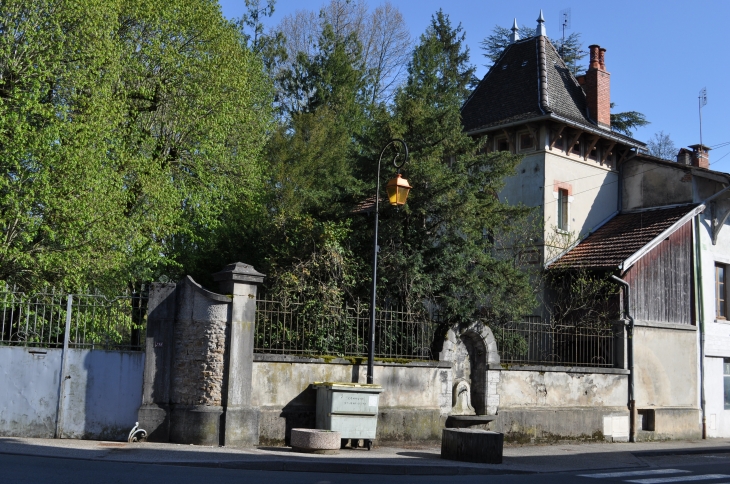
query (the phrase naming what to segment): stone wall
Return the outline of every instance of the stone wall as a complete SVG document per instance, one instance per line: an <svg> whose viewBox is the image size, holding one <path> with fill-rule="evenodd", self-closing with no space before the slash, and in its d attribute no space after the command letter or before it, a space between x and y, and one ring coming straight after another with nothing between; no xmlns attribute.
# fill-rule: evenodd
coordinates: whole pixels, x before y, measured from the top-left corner
<svg viewBox="0 0 730 484"><path fill-rule="evenodd" d="M221 406L224 392L224 375L226 356L226 343L228 331L227 320L230 303L212 299L203 292L207 292L192 281L182 287L183 295L173 332L175 345L172 372L171 403L181 405L200 405Z"/></svg>
<svg viewBox="0 0 730 484"><path fill-rule="evenodd" d="M266 445L283 445L288 441L291 428L314 428L316 395L310 384L319 381L328 381L354 383L365 383L367 369L365 364L354 364L347 360L336 360L328 362L318 359L256 354L253 369L253 386L252 405L258 407L260 412L259 442ZM416 362L403 364L375 362L373 379L385 389L379 398L378 442L433 441L440 440L445 420L451 408L451 364L443 362Z"/></svg>

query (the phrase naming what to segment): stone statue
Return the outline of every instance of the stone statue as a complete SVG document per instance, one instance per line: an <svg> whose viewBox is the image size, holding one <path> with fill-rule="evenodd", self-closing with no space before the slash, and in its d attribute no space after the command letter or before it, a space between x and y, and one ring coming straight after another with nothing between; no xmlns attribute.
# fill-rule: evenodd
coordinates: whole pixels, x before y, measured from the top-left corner
<svg viewBox="0 0 730 484"><path fill-rule="evenodd" d="M476 413L471 404L471 391L469 383L464 380L456 381L452 394L453 404L451 415L475 415Z"/></svg>

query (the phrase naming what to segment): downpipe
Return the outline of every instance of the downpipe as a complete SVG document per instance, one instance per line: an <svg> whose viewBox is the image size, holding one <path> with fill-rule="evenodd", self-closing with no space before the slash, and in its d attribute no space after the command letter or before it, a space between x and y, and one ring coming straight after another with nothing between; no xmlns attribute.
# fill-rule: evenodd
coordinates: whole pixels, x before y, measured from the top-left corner
<svg viewBox="0 0 730 484"><path fill-rule="evenodd" d="M636 442L636 438L637 430L636 426L637 420L637 411L635 399L634 384L634 359L633 344L634 320L630 312L630 286L628 282L612 274L611 279L624 287L625 296L624 307L624 314L628 320L627 329L627 355L629 371L628 401L628 405L630 413L630 425L629 442Z"/></svg>
<svg viewBox="0 0 730 484"><path fill-rule="evenodd" d="M699 358L700 401L701 413L702 439L707 439L706 408L704 368L705 358L705 340L703 282L702 271L700 237L701 235L700 226L701 228L699 215L694 218L694 227L695 231L694 236L695 247L694 256L695 261L694 281L696 294L700 357Z"/></svg>

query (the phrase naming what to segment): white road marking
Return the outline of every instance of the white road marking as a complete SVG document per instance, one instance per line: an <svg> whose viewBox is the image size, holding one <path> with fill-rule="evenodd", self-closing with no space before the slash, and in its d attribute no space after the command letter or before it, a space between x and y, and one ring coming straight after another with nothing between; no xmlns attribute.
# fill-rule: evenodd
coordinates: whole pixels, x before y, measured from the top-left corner
<svg viewBox="0 0 730 484"><path fill-rule="evenodd" d="M579 475L580 477L599 478L608 478L627 477L649 475L667 474L684 473L688 473L691 471L674 469L656 469L654 470L631 471L623 472L617 472Z"/></svg>
<svg viewBox="0 0 730 484"><path fill-rule="evenodd" d="M638 484L656 484L676 482L682 482L706 480L729 478L730 475L718 474L708 474L706 475L682 476L672 477L656 478L632 480L625 481Z"/></svg>

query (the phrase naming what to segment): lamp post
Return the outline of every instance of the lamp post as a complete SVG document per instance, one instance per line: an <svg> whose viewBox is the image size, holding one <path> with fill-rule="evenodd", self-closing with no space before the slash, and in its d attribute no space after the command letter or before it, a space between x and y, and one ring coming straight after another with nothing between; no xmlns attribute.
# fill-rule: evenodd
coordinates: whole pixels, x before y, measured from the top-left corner
<svg viewBox="0 0 730 484"><path fill-rule="evenodd" d="M375 332L377 275L378 237L380 186L380 170L382 158L389 147L396 146L397 151L392 163L398 171L397 176L387 183L386 188L390 204L395 206L404 205L410 189L412 188L399 172L401 167L408 161L408 147L402 139L391 139L382 150L378 161L375 206L374 246L372 268L372 281L370 311L370 323L368 353L367 384L373 384L374 362ZM403 155L402 161L398 164L398 159Z"/></svg>

